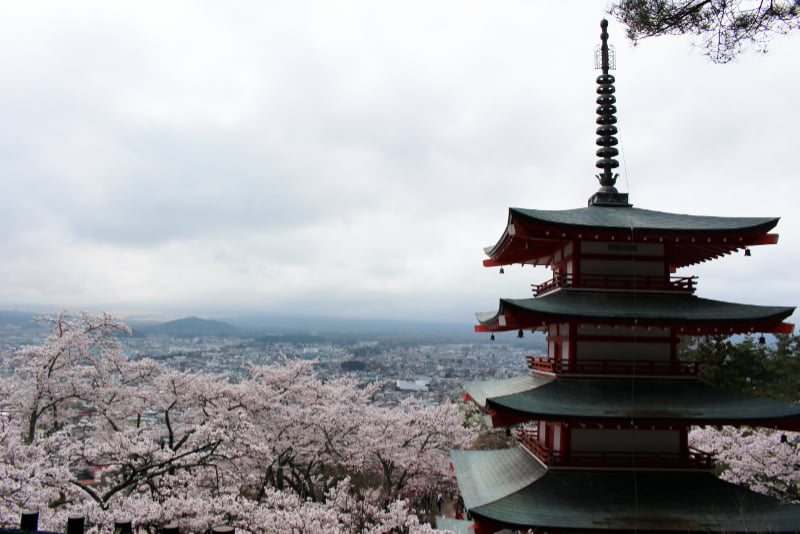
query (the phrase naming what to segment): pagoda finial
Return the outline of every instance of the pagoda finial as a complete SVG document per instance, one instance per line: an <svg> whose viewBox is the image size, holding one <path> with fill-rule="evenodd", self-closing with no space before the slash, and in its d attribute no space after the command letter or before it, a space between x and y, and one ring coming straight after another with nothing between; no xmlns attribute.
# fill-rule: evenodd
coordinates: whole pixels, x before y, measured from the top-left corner
<svg viewBox="0 0 800 534"><path fill-rule="evenodd" d="M608 21L604 18L601 22L601 45L595 49L595 68L602 70L602 74L597 77L597 125L596 132L598 136L596 143L600 147L595 154L602 159L597 160L596 167L603 170L601 174L596 175L601 187L589 200L589 205L622 206L630 206L627 194L619 193L614 186L618 177L617 173L612 173L612 169L616 169L620 165L614 157L620 153L616 147L618 141L615 135L618 131L615 125L617 121L616 115L614 76L609 74L609 70L615 69L615 49L608 46Z"/></svg>

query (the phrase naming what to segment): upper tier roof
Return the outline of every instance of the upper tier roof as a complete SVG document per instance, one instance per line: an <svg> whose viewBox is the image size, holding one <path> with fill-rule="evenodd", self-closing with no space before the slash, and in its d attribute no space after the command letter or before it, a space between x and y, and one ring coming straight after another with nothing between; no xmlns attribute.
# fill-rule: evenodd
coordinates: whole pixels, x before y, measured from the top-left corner
<svg viewBox="0 0 800 534"><path fill-rule="evenodd" d="M647 532L729 532L797 532L800 527L800 506L781 503L774 499L723 481L708 473L588 472L548 471L521 448L484 451L451 450L451 457L465 505L475 520L514 529L536 528L551 532L580 531Z"/></svg>
<svg viewBox="0 0 800 534"><path fill-rule="evenodd" d="M664 243L666 258L671 266L680 267L708 260L742 248L762 244L775 244L778 236L766 234L778 224L779 218L712 217L662 212L629 207L590 206L568 210L540 210L516 208L509 208L509 224L498 242L484 250L489 257L483 264L490 266L517 263L549 264L553 254L566 241L580 240L591 241L614 241L620 243Z"/></svg>
<svg viewBox="0 0 800 534"><path fill-rule="evenodd" d="M563 227L616 230L628 232L632 229L642 232L665 233L673 232L690 233L722 232L758 230L767 231L777 224L779 218L759 218L700 216L656 211L630 207L607 207L592 206L568 210L541 210L517 208L510 208L510 214L523 220Z"/></svg>
<svg viewBox="0 0 800 534"><path fill-rule="evenodd" d="M529 374L509 379L469 382L464 385L469 397L484 410L500 412L495 423L504 424L534 419L614 424L649 423L710 425L728 424L775 427L790 430L800 430L800 404L752 396L718 389L696 379L683 380L638 378L634 379L576 378L554 378Z"/></svg>
<svg viewBox="0 0 800 534"><path fill-rule="evenodd" d="M547 324L573 320L591 323L625 324L645 326L672 326L688 335L703 335L743 333L750 331L780 333L791 333L792 326L781 322L793 313L794 307L748 305L700 298L692 295L682 294L612 293L563 290L559 292L534 298L520 299L501 299L498 311L475 314L480 324L475 327L476 331L497 331L523 329L543 329Z"/></svg>

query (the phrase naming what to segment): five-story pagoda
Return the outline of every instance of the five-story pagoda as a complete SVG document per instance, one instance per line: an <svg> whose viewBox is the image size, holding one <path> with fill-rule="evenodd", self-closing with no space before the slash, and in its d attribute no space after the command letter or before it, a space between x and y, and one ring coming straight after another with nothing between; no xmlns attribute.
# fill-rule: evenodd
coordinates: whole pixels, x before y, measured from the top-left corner
<svg viewBox="0 0 800 534"><path fill-rule="evenodd" d="M600 188L589 200L588 207L557 211L510 208L507 227L496 245L487 248L486 267L518 263L551 268L551 280L533 286L533 298L500 299L498 311L478 314L477 332L514 330L546 333L548 355L528 358L530 373L513 379L465 384L467 397L477 404L494 427L524 423L519 447L490 451L452 451L452 459L464 501L478 534L489 533L505 528L543 532L800 532L800 506L788 505L715 478L709 454L688 447L688 429L694 425L757 426L800 431L800 405L764 399L716 389L701 381L696 364L677 359L677 344L682 336L791 332L793 326L784 322L795 310L791 307L746 305L695 297L695 277L673 277L677 269L758 245L775 244L777 218L739 218L683 215L634 208L615 187L617 156L615 90L604 19L598 56L602 73L597 79L597 145Z"/></svg>

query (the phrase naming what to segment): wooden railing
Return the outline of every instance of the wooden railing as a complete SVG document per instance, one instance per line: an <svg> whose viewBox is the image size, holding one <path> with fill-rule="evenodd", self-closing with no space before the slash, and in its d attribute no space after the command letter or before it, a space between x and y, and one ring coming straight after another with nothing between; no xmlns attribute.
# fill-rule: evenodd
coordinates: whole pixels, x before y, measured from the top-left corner
<svg viewBox="0 0 800 534"><path fill-rule="evenodd" d="M20 513L20 519L19 528L0 528L0 534L59 534L54 532L38 530L39 514L37 510L27 510ZM86 522L84 516L68 516L66 525L62 531L64 534L83 534L86 530ZM114 526L112 532L115 534L133 534L134 530L132 521L128 519L114 521ZM227 525L214 526L207 530L207 534L234 534L234 528ZM176 523L169 523L156 530L162 534L180 534L180 529Z"/></svg>
<svg viewBox="0 0 800 534"><path fill-rule="evenodd" d="M521 444L530 452L539 459L546 465L550 465L552 459L553 453L552 449L546 446L539 441L538 429L532 428L534 429L517 429L517 437Z"/></svg>
<svg viewBox="0 0 800 534"><path fill-rule="evenodd" d="M686 454L676 453L654 452L614 452L592 451L555 451L539 442L537 430L523 429L518 431L518 438L523 446L548 466L555 469L560 468L590 467L614 469L634 468L711 470L713 466L713 458L711 454L690 447Z"/></svg>
<svg viewBox="0 0 800 534"><path fill-rule="evenodd" d="M562 361L557 363L551 358L547 356L527 356L527 360L529 369L554 374L561 374L647 376L699 376L699 361L663 361L641 360L634 361L630 360L588 360L573 362Z"/></svg>
<svg viewBox="0 0 800 534"><path fill-rule="evenodd" d="M578 277L570 274L556 276L549 280L540 284L531 284L534 297L557 288L570 287L617 290L640 290L644 291L651 290L687 292L694 292L696 276L686 277L642 276L620 275L589 275L585 274Z"/></svg>

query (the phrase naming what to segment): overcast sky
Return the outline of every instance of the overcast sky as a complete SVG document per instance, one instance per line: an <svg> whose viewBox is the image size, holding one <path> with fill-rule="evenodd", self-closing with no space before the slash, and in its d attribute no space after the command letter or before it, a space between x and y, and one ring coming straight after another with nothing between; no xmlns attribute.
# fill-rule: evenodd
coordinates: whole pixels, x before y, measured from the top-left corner
<svg viewBox="0 0 800 534"><path fill-rule="evenodd" d="M547 269L511 266L504 276L482 266L483 247L494 244L503 231L509 206L545 209L580 208L595 190L595 53L605 2L593 0L562 2L490 1L249 1L23 2L3 0L0 31L0 307L25 310L90 309L116 312L214 316L242 311L474 322L473 312L495 310L498 297L529 297L531 284L551 277ZM703 215L781 216L779 246L756 247L749 259L740 254L680 271L700 275L698 295L737 302L800 305L798 174L800 35L775 40L768 55L750 54L729 65L713 65L685 38L660 38L631 47L620 24L611 19L609 29L617 54L617 90L622 153L619 186L639 208Z"/></svg>

